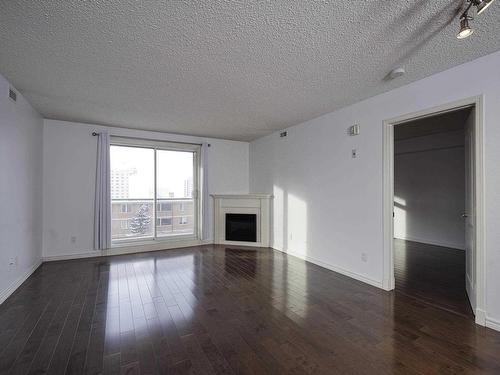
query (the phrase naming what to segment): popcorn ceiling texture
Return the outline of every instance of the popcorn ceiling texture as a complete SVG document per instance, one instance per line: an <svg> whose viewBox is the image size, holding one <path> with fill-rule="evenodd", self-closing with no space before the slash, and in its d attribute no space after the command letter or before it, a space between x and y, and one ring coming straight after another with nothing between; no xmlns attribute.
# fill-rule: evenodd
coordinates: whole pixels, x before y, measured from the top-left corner
<svg viewBox="0 0 500 375"><path fill-rule="evenodd" d="M455 38L458 27L457 13L463 2L458 0L412 1L155 1L120 0L112 1L64 1L0 0L0 70L46 118L85 122L248 141L323 114L500 49L500 4L495 3L473 22L477 32L468 39L460 41ZM407 72L405 76L391 82L383 79L396 66L404 66ZM475 77L464 77L465 84Z"/></svg>

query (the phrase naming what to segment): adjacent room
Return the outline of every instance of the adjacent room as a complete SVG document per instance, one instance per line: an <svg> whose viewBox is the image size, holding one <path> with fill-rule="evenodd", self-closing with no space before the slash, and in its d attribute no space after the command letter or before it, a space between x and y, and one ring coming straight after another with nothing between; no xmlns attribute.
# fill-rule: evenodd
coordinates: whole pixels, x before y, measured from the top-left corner
<svg viewBox="0 0 500 375"><path fill-rule="evenodd" d="M268 1L0 1L0 217L0 374L500 374L500 4L492 0L457 0L388 2Z"/></svg>
<svg viewBox="0 0 500 375"><path fill-rule="evenodd" d="M470 107L430 116L396 125L394 131L394 234L396 290L457 313L473 316L471 301L475 301L473 294L469 297L467 293L473 293L473 247L466 248L466 240L473 236L466 207L473 207L466 201L472 198L471 183L467 184L466 176L472 176L469 170L473 157L464 146L472 141L466 138L472 134L475 110Z"/></svg>

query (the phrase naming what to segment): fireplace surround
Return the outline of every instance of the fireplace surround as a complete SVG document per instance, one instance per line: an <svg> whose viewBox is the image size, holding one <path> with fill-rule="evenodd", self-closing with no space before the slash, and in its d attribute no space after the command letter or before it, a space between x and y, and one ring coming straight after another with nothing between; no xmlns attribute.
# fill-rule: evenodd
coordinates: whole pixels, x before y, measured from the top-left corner
<svg viewBox="0 0 500 375"><path fill-rule="evenodd" d="M269 247L270 216L270 200L272 196L267 194L221 195L212 195L214 202L214 241L216 244L239 245L262 247Z"/></svg>

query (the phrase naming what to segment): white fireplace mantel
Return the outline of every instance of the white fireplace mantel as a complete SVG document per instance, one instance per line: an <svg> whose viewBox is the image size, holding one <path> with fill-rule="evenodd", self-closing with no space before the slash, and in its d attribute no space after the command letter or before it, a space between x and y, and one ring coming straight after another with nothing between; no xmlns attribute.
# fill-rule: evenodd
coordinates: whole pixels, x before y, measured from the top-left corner
<svg viewBox="0 0 500 375"><path fill-rule="evenodd" d="M270 215L270 200L273 195L265 194L213 194L214 204L214 241L216 244L235 245L253 246L260 247L269 247ZM257 219L257 242L233 241L227 241L225 237L225 225L226 215L232 213L255 214Z"/></svg>

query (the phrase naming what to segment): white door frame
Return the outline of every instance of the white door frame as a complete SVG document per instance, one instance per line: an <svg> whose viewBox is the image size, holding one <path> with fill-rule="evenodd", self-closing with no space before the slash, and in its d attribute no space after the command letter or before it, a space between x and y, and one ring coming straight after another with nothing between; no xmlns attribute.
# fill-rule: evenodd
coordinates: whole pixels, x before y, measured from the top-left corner
<svg viewBox="0 0 500 375"><path fill-rule="evenodd" d="M476 212L474 251L476 270L476 282L475 287L476 301L475 318L476 324L486 325L485 302L485 251L484 241L485 237L484 186L483 121L484 117L483 96L479 95L439 106L385 120L383 124L383 203L384 253L383 288L389 291L395 289L394 266L394 248L393 244L394 232L393 213L394 203L394 126L405 122L459 109L465 107L475 107L474 135L475 141L475 172L474 181L476 194L474 203Z"/></svg>

